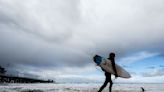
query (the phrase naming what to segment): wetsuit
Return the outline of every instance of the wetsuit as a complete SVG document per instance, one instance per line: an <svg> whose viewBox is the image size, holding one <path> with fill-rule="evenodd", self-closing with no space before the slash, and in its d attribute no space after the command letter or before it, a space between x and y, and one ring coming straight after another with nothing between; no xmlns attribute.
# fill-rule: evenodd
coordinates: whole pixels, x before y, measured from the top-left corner
<svg viewBox="0 0 164 92"><path fill-rule="evenodd" d="M108 83L110 83L109 90L109 92L112 92L111 89L112 91L112 87L113 83L111 77L111 73L106 72L104 69L101 69L105 72L105 76L106 78L104 83L101 87L98 92L100 92L106 87ZM115 65L115 63L114 59L109 58L107 59L111 60L113 68L113 69L116 73L116 75L114 76L118 77Z"/></svg>

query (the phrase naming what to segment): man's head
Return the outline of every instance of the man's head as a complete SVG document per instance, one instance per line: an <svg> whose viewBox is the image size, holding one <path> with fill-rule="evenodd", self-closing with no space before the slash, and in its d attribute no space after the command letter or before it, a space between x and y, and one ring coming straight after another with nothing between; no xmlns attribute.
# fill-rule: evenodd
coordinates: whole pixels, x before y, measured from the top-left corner
<svg viewBox="0 0 164 92"><path fill-rule="evenodd" d="M115 53L111 52L109 55L110 58L114 58L115 57Z"/></svg>

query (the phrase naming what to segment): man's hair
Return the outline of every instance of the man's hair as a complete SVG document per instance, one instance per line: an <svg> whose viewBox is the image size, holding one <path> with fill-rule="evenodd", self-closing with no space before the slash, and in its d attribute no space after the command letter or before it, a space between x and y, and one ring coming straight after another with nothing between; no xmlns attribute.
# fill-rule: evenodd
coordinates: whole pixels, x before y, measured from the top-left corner
<svg viewBox="0 0 164 92"><path fill-rule="evenodd" d="M113 58L114 56L115 58L115 53L112 52L108 55Z"/></svg>

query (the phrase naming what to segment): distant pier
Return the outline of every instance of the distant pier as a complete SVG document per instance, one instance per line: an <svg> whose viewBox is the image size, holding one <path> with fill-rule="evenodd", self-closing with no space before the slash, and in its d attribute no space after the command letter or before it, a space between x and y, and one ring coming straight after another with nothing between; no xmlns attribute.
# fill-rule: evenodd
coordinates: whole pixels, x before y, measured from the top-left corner
<svg viewBox="0 0 164 92"><path fill-rule="evenodd" d="M5 75L0 75L0 83L54 83L54 81L52 80L43 80L30 78L22 77L9 76Z"/></svg>
<svg viewBox="0 0 164 92"><path fill-rule="evenodd" d="M5 68L2 68L0 65L0 83L54 83L54 81L52 80L44 80L32 78L25 77L21 77L17 76L7 75L5 74L6 72Z"/></svg>

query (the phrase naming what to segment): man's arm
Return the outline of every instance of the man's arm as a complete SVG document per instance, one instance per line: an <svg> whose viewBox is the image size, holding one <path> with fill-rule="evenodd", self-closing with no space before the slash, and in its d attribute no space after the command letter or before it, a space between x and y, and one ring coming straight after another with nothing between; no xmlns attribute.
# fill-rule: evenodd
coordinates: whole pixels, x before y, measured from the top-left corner
<svg viewBox="0 0 164 92"><path fill-rule="evenodd" d="M115 77L118 77L117 70L116 71L115 61L113 59L112 64L112 66L115 73Z"/></svg>

